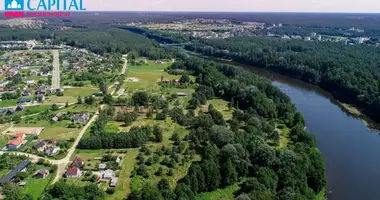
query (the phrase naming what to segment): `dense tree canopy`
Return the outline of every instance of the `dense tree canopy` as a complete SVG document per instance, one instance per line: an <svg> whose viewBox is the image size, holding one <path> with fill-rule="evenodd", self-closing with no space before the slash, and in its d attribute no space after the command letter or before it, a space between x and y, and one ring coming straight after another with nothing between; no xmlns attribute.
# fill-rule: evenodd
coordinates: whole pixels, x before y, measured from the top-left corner
<svg viewBox="0 0 380 200"><path fill-rule="evenodd" d="M309 42L294 40L285 40L260 37L234 37L236 38L223 39L203 40L201 44L194 44L187 46L188 49L208 55L221 58L232 59L236 61L255 66L270 69L305 81L317 85L330 92L341 101L356 105L363 109L364 113L369 115L375 120L380 121L380 87L379 83L380 77L380 49L372 46L361 45L349 46L337 43L321 42ZM270 106L270 101L262 105L265 106ZM261 99L255 97L253 102ZM274 113L267 112L268 116Z"/></svg>

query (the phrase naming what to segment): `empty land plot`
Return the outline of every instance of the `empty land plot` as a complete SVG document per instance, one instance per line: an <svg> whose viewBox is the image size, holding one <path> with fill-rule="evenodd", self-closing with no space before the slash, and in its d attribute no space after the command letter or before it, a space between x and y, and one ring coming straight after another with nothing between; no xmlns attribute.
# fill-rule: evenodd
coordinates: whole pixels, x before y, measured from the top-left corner
<svg viewBox="0 0 380 200"><path fill-rule="evenodd" d="M17 134L15 133L23 133L27 135L41 135L39 134L43 131L44 127L13 127L9 128L2 133L5 135L9 135L13 136Z"/></svg>
<svg viewBox="0 0 380 200"><path fill-rule="evenodd" d="M76 138L78 134L79 130L74 128L56 127L46 127L41 133L39 136L40 139L48 139L55 138L64 140L68 140L72 138Z"/></svg>
<svg viewBox="0 0 380 200"><path fill-rule="evenodd" d="M83 87L85 88L73 88L65 89L64 94L64 96L50 96L43 102L46 103L58 103L63 104L67 102L72 103L77 101L78 96L85 97L85 96L89 96L99 91L95 88L87 88Z"/></svg>

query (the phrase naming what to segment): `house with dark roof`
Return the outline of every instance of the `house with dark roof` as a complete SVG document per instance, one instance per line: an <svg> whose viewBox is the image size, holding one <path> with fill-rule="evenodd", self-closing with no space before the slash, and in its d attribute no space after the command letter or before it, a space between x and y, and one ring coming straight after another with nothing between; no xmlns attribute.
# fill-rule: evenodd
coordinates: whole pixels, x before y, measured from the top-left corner
<svg viewBox="0 0 380 200"><path fill-rule="evenodd" d="M33 99L27 98L20 98L17 103L19 104L30 103L32 100Z"/></svg>
<svg viewBox="0 0 380 200"><path fill-rule="evenodd" d="M40 142L33 146L32 148L35 150L40 151L44 151L46 146L45 142L44 141L40 141Z"/></svg>
<svg viewBox="0 0 380 200"><path fill-rule="evenodd" d="M76 177L80 177L82 174L81 170L79 168L75 167L71 167L67 169L65 173L65 177L67 178Z"/></svg>
<svg viewBox="0 0 380 200"><path fill-rule="evenodd" d="M18 173L24 170L30 163L29 161L25 160L24 161L20 163L17 167L13 169L6 175L0 179L0 185L1 185L13 179L17 174Z"/></svg>
<svg viewBox="0 0 380 200"><path fill-rule="evenodd" d="M72 122L77 123L86 123L89 119L89 113L87 112L80 112L82 113L75 114L72 118Z"/></svg>
<svg viewBox="0 0 380 200"><path fill-rule="evenodd" d="M30 96L31 95L31 91L29 90L24 90L22 94L22 96Z"/></svg>
<svg viewBox="0 0 380 200"><path fill-rule="evenodd" d="M37 178L43 179L47 177L49 174L49 170L45 169L41 169L37 171L34 176Z"/></svg>
<svg viewBox="0 0 380 200"><path fill-rule="evenodd" d="M46 100L45 99L45 95L43 94L39 94L35 95L35 100L39 102Z"/></svg>
<svg viewBox="0 0 380 200"><path fill-rule="evenodd" d="M72 165L73 166L78 167L82 167L84 163L79 157L77 157L73 160Z"/></svg>
<svg viewBox="0 0 380 200"><path fill-rule="evenodd" d="M14 109L7 109L6 115L12 115L16 112L15 111Z"/></svg>
<svg viewBox="0 0 380 200"><path fill-rule="evenodd" d="M19 112L20 112L24 110L24 107L21 105L17 105L16 110L14 111Z"/></svg>

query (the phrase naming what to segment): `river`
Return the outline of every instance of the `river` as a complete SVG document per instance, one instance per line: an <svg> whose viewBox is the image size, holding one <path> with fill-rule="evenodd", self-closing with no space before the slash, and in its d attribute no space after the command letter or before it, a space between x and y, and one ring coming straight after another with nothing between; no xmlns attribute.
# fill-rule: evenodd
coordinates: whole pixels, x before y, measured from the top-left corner
<svg viewBox="0 0 380 200"><path fill-rule="evenodd" d="M380 181L380 156L376 154L380 151L380 138L379 134L368 129L363 122L353 116L344 110L336 100L327 92L317 87L298 80L256 68L238 65L255 74L271 79L273 85L277 86L290 97L292 101L305 118L307 129L316 137L319 148L325 160L327 173L328 184L327 188L329 200L380 200L380 191L378 184Z"/></svg>
<svg viewBox="0 0 380 200"><path fill-rule="evenodd" d="M309 132L315 136L320 150L325 160L327 175L327 196L329 200L380 200L380 191L379 187L380 179L380 156L376 154L380 151L380 136L376 131L368 129L364 123L346 111L332 95L316 86L304 82L299 80L267 71L262 69L223 60L208 58L200 58L203 59L210 59L219 63L230 64L241 67L250 72L267 78L271 80L273 85L278 87L291 98L292 102L302 114L306 122L306 126ZM195 55L182 51L186 56L190 57Z"/></svg>

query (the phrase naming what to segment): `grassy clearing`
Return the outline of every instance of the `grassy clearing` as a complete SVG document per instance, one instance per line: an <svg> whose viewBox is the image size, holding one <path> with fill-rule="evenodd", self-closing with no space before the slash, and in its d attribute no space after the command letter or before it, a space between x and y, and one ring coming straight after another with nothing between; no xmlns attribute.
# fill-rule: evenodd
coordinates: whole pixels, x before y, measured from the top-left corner
<svg viewBox="0 0 380 200"><path fill-rule="evenodd" d="M51 108L51 106L49 105L40 105L36 106L33 106L25 107L24 112L26 115L29 115L42 112Z"/></svg>
<svg viewBox="0 0 380 200"><path fill-rule="evenodd" d="M289 128L287 128L285 124L278 124L276 130L279 132L280 136L280 141L279 148L285 148L287 147L289 142L289 137L288 139L290 131Z"/></svg>
<svg viewBox="0 0 380 200"><path fill-rule="evenodd" d="M39 179L32 177L30 177L27 181L27 183L24 189L25 193L32 195L33 199L37 200L38 199L40 198L45 189L45 188L52 178L54 174L50 174L49 176L44 179Z"/></svg>
<svg viewBox="0 0 380 200"><path fill-rule="evenodd" d="M198 200L233 200L234 198L234 192L235 192L239 190L239 183L235 183L235 184L225 188L216 190L217 191L212 192L202 193L196 196L195 199Z"/></svg>
<svg viewBox="0 0 380 200"><path fill-rule="evenodd" d="M98 106L94 105L89 106L89 105L82 104L82 105L75 104L67 108L64 108L60 111L65 112L80 112L84 111L91 112L96 112L99 108Z"/></svg>
<svg viewBox="0 0 380 200"><path fill-rule="evenodd" d="M123 199L129 194L130 190L131 179L130 176L133 170L136 163L136 158L138 154L138 149L128 149L128 151L126 155L123 160L122 167L122 168L119 174L119 178L118 183L116 187L115 192L114 194L107 197L107 199L114 200L119 200Z"/></svg>
<svg viewBox="0 0 380 200"><path fill-rule="evenodd" d="M17 100L2 100L4 101L0 101L0 107L5 107L16 106L17 104Z"/></svg>
<svg viewBox="0 0 380 200"><path fill-rule="evenodd" d="M79 130L77 129L61 127L46 127L48 128L44 128L44 129L39 136L40 139L52 139L50 138L64 139L68 140L72 138L76 138L78 134Z"/></svg>
<svg viewBox="0 0 380 200"><path fill-rule="evenodd" d="M63 104L67 102L70 103L76 102L78 96L83 96L81 97L89 96L99 91L95 88L88 88L82 87L84 88L73 88L65 89L64 94L65 95L60 97L58 96L50 96L43 102L46 103L50 103L50 104L54 103L58 103Z"/></svg>
<svg viewBox="0 0 380 200"><path fill-rule="evenodd" d="M225 120L231 119L232 117L232 109L231 111L228 107L229 102L222 99L211 99L213 100L209 100L208 103L213 105L215 109L222 113L223 116Z"/></svg>

